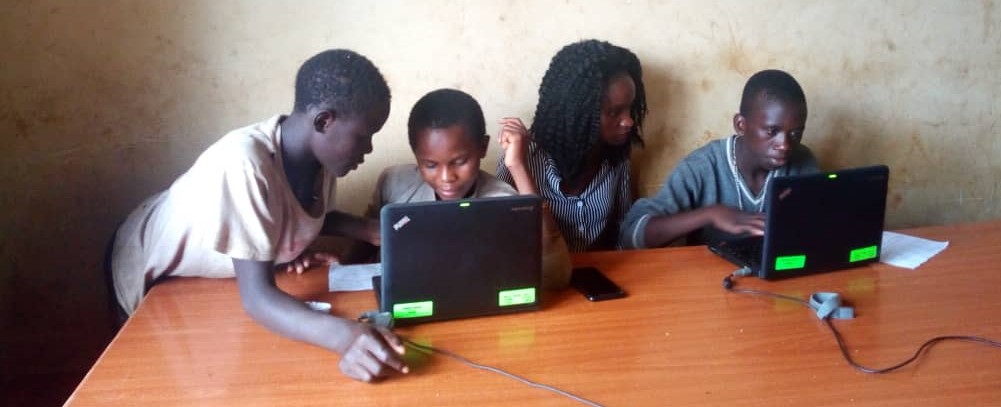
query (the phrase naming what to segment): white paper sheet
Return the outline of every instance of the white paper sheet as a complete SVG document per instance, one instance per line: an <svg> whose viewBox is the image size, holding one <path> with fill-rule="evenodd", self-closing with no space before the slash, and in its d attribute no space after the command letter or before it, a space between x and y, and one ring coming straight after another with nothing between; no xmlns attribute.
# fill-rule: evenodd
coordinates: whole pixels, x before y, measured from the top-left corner
<svg viewBox="0 0 1001 407"><path fill-rule="evenodd" d="M882 239L882 249L880 261L891 265L911 269L915 269L932 257L936 255L948 246L948 241L942 242L920 238L893 232L884 231Z"/></svg>
<svg viewBox="0 0 1001 407"><path fill-rule="evenodd" d="M372 279L373 276L381 275L381 263L350 265L342 265L335 263L329 267L329 278L328 287L330 292L341 291L350 291L373 290Z"/></svg>

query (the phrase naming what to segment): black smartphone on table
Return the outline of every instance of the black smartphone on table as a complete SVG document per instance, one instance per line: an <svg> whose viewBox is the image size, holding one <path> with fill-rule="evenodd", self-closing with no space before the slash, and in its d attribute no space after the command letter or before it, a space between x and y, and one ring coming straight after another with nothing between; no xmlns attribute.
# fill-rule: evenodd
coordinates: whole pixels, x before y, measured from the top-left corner
<svg viewBox="0 0 1001 407"><path fill-rule="evenodd" d="M572 272L570 285L582 293L589 301L599 301L625 297L626 293L617 285L609 279L600 271L593 267L575 268Z"/></svg>

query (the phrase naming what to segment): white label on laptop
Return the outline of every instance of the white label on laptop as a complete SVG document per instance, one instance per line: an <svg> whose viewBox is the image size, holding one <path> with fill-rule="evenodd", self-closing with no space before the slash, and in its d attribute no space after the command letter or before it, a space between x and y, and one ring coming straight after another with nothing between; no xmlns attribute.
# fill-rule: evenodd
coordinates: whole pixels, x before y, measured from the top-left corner
<svg viewBox="0 0 1001 407"><path fill-rule="evenodd" d="M393 230L398 231L408 223L409 223L411 219L407 216L405 216L402 218L393 225Z"/></svg>

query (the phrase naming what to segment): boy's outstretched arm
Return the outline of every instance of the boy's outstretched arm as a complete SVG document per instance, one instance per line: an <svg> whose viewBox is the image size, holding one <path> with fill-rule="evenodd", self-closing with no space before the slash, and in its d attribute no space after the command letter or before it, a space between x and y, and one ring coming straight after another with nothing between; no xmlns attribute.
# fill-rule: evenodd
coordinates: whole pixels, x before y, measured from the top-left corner
<svg viewBox="0 0 1001 407"><path fill-rule="evenodd" d="M710 225L726 233L737 235L741 234L762 235L764 230L764 214L744 212L722 205L713 205L669 215L651 216L646 222L643 230L645 247L659 247L667 245L673 241L694 231Z"/></svg>
<svg viewBox="0 0 1001 407"><path fill-rule="evenodd" d="M712 226L721 231L731 234L738 235L746 233L756 235L764 234L764 214L744 212L734 208L719 204L701 205L698 197L703 195L704 181L698 167L694 167L683 161L671 174L656 195L637 200L629 210L624 220L619 241L623 247L639 249L665 246L677 239L707 226Z"/></svg>
<svg viewBox="0 0 1001 407"><path fill-rule="evenodd" d="M388 331L362 323L311 310L301 301L280 290L275 283L272 262L233 259L243 309L256 321L278 334L325 348L340 354L339 368L344 374L357 380L368 382L384 377L395 370L406 374L409 370L402 361L404 347L400 339Z"/></svg>

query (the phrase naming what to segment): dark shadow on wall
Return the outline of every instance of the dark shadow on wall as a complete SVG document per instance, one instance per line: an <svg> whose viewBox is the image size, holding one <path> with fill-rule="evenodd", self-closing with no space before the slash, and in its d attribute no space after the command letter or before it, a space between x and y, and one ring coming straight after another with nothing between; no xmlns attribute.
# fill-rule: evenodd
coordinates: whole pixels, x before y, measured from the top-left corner
<svg viewBox="0 0 1001 407"><path fill-rule="evenodd" d="M185 81L184 67L193 64L183 45L197 39L185 38L193 9L180 3L90 2L22 2L4 12L0 42L8 52L7 65L0 75L0 130L4 135L0 152L0 276L0 398L6 406L61 406L114 335L102 265L104 249L116 226L142 197L166 186L162 170L165 160L164 111L172 108L172 100L184 100L192 84Z"/></svg>

